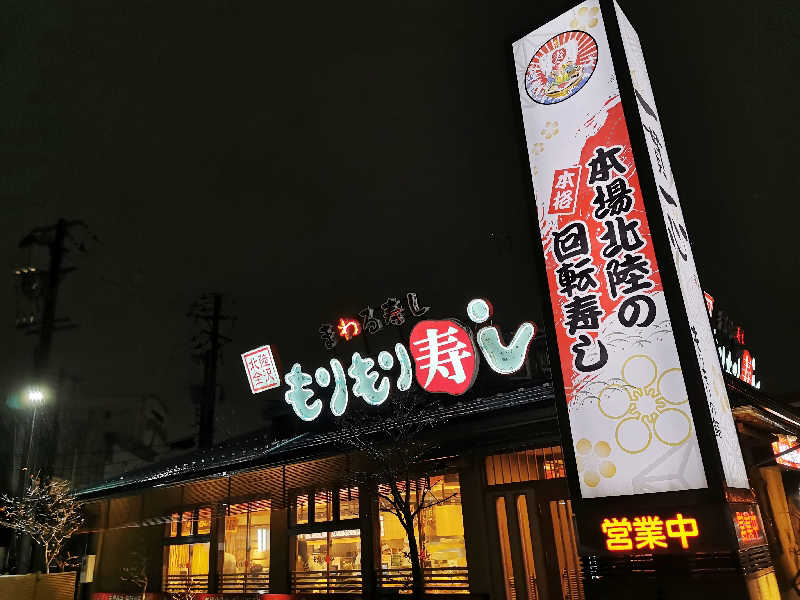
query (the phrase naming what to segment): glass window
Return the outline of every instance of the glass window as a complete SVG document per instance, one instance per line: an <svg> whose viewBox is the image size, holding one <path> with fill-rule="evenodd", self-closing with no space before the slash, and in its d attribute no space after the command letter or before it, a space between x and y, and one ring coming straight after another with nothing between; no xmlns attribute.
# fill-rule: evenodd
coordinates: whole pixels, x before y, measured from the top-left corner
<svg viewBox="0 0 800 600"><path fill-rule="evenodd" d="M249 547L248 570L249 574L260 574L269 572L270 558L270 506L268 502L251 502L249 508L250 512L249 527Z"/></svg>
<svg viewBox="0 0 800 600"><path fill-rule="evenodd" d="M166 546L164 551L167 555L166 566L166 575L164 586L166 591L175 591L186 590L187 582L194 591L206 591L210 544L207 542L194 544L175 544Z"/></svg>
<svg viewBox="0 0 800 600"><path fill-rule="evenodd" d="M296 498L295 509L295 524L308 524L308 495L303 495Z"/></svg>
<svg viewBox="0 0 800 600"><path fill-rule="evenodd" d="M488 485L497 485L545 479L566 478L562 450L560 446L553 447L532 449L511 453L495 455L486 457L486 473Z"/></svg>
<svg viewBox="0 0 800 600"><path fill-rule="evenodd" d="M176 512L171 514L171 520L169 526L169 537L178 537L178 529L180 517L180 514Z"/></svg>
<svg viewBox="0 0 800 600"><path fill-rule="evenodd" d="M205 507L198 509L197 531L197 535L203 535L210 534L211 530L211 507Z"/></svg>
<svg viewBox="0 0 800 600"><path fill-rule="evenodd" d="M193 511L186 511L182 513L181 520L181 536L188 536L193 535Z"/></svg>
<svg viewBox="0 0 800 600"><path fill-rule="evenodd" d="M247 503L231 505L227 507L225 522L225 537L224 556L222 570L224 574L246 573L247 551Z"/></svg>
<svg viewBox="0 0 800 600"><path fill-rule="evenodd" d="M323 491L319 491L314 494L314 514L315 522L324 522L332 520L332 493L328 490Z"/></svg>
<svg viewBox="0 0 800 600"><path fill-rule="evenodd" d="M425 503L430 506L418 514L415 524L418 549L423 568L467 567L461 506L460 488L457 474L432 477L429 482L422 481L412 482L411 499L415 506L418 492L421 497L424 485L430 486L425 496ZM397 517L386 510L389 506L386 500L381 499L380 529L381 555L381 568L410 568L410 561L408 557L409 545L405 531ZM431 502L437 503L430 507Z"/></svg>
<svg viewBox="0 0 800 600"><path fill-rule="evenodd" d="M339 571L360 570L361 566L360 530L341 530L331 532L329 545L330 569Z"/></svg>
<svg viewBox="0 0 800 600"><path fill-rule="evenodd" d="M221 566L220 591L228 592L243 591L258 591L268 587L270 560L270 533L271 505L269 499L229 505L226 510L224 556Z"/></svg>
<svg viewBox="0 0 800 600"><path fill-rule="evenodd" d="M340 530L338 531L313 533L297 535L297 554L295 570L301 572L336 571L343 571L360 570L361 566L360 530Z"/></svg>
<svg viewBox="0 0 800 600"><path fill-rule="evenodd" d="M353 487L351 488L344 488L339 490L339 514L340 512L339 518L342 519L358 518L359 514L358 487Z"/></svg>

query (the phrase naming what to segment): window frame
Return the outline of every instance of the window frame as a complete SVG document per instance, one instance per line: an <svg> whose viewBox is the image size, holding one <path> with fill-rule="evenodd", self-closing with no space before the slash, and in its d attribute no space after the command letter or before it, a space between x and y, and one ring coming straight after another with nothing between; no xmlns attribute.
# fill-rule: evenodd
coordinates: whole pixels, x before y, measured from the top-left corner
<svg viewBox="0 0 800 600"><path fill-rule="evenodd" d="M340 491L350 489L359 490L359 486L347 486L337 485L332 487L328 486L324 487L298 488L290 491L289 516L288 526L290 535L301 533L319 533L329 531L361 528L361 502L360 491L357 499L358 507L358 516L341 519L341 512ZM323 492L330 494L331 510L331 520L316 521L316 495ZM297 523L297 500L302 497L306 498L308 521L304 523Z"/></svg>
<svg viewBox="0 0 800 600"><path fill-rule="evenodd" d="M172 545L210 542L213 528L214 512L214 506L210 504L201 504L176 508L170 511L171 519L178 514L178 521L177 532L175 536L171 535L172 520L167 524L163 541L163 545ZM208 509L210 513L209 519L211 523L208 533L198 534L199 511L203 509ZM187 534L184 533L184 515L191 512L191 531Z"/></svg>

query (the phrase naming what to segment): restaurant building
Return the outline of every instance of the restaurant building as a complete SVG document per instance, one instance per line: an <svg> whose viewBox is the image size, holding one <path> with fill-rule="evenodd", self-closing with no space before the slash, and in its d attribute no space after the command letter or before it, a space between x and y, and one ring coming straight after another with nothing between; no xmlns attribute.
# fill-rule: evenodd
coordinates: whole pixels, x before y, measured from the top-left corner
<svg viewBox="0 0 800 600"><path fill-rule="evenodd" d="M119 580L123 568L145 555L150 592L197 591L257 599L261 593L312 593L369 597L409 591L410 567L407 538L396 517L381 509L375 489L353 483L349 474L358 471L360 456L342 449L335 430L304 431L278 439L261 433L121 476L79 491L90 516L86 541L87 552L95 557L89 583L81 584L82 596L136 591ZM585 575L597 566L580 557L546 354L537 338L523 377L510 382L509 389L488 395L476 393L439 407L436 426L425 434L436 438L437 451L425 469L427 479L410 485L427 485L447 501L419 514L417 532L427 592L505 600L543 598L574 600L584 598ZM695 577L715 578L726 572L744 574L755 582L775 568L783 588L796 572L798 473L773 461L771 443L800 437L800 417L737 378L725 376L759 514L742 525L744 548L739 554L719 559L713 573L699 567ZM604 448L594 445L582 460L587 477L604 477Z"/></svg>
<svg viewBox="0 0 800 600"><path fill-rule="evenodd" d="M616 2L587 0L517 40L512 49L533 190L529 202L542 250L539 267L549 293L543 302L545 336L529 321L506 323L486 298L468 296L456 311L430 310L408 292L408 313L396 297L381 305L383 323L368 309L319 330L331 351L342 337L346 341L314 369L297 361L281 370L270 345L242 354L252 393L281 388L276 404L292 409L263 433L134 472L79 491L91 514L87 552L97 558L85 594L121 591L120 572L134 560L143 565L152 590L175 592L187 589L255 598L264 593L337 594L370 598L409 592L413 546L384 502L383 486L393 485L417 500L428 491L441 501L419 511L414 523L426 592L497 600L609 598L775 598L789 593L797 569L795 529L792 520L797 481L781 469L791 467L800 418L759 391L752 354L718 351L702 290L638 35ZM403 481L358 479L377 462L353 449L337 423L360 408L392 420L391 409L410 394L419 394L429 426L418 434L428 449ZM363 421L349 439L378 436L386 429ZM368 335L384 329L383 345ZM389 435L383 448L400 444Z"/></svg>

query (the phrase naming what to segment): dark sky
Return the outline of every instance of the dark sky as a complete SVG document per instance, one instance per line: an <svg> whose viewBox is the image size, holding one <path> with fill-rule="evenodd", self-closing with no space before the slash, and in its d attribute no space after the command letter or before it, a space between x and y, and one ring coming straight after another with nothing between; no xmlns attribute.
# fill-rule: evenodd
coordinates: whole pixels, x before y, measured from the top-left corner
<svg viewBox="0 0 800 600"><path fill-rule="evenodd" d="M561 2L210 2L73 0L56 2L8 0L0 27L1 235L8 284L0 296L2 387L10 391L29 375L34 340L13 329L15 301L11 272L27 258L15 245L28 230L63 217L84 219L101 239L86 255L68 257L77 270L64 281L59 310L81 326L55 337L53 363L82 379L81 394L96 399L153 392L164 398L172 415L173 438L191 431L193 416L187 386L200 381L200 369L190 361L192 322L184 316L192 300L206 290L226 293L226 311L238 316L221 372L227 400L218 409L220 437L260 427L263 404L284 406L278 392L250 396L238 354L263 343L273 344L286 367L298 359L314 368L326 357L315 334L319 324L413 290L441 316L462 316L467 299L478 294L493 299L501 325L511 328L523 319L540 319L541 296L525 202L530 191L510 43L569 5ZM798 392L794 371L798 325L798 170L796 163L800 6L793 0L764 2L628 1L622 5L641 37L703 286L743 326L767 393Z"/></svg>

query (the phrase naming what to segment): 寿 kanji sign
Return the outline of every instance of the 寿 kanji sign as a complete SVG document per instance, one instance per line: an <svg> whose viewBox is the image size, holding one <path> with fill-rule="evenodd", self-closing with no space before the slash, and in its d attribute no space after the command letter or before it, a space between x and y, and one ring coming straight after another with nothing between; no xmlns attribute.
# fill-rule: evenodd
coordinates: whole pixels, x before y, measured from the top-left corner
<svg viewBox="0 0 800 600"><path fill-rule="evenodd" d="M411 332L409 346L416 363L415 374L422 388L430 392L442 392L454 395L462 394L471 387L477 374L478 356L471 332L454 320L433 321L427 320L417 324Z"/></svg>
<svg viewBox="0 0 800 600"><path fill-rule="evenodd" d="M311 374L304 371L300 363L295 363L283 378L288 388L283 397L299 418L305 421L313 421L321 415L326 403L316 395L322 389L329 390L327 404L332 415L337 417L344 414L352 396L371 406L380 406L389 398L393 384L400 392L409 390L414 377L423 390L431 393L464 394L472 385L476 378L481 357L494 372L505 375L517 372L523 367L531 343L536 332L536 326L530 322L521 323L509 343L504 343L496 326L484 324L492 317L492 306L488 301L479 298L471 301L467 306L467 317L478 327L474 338L471 329L454 319L430 320L420 321L411 331L408 347L397 342L391 351L383 350L378 353L377 359L354 352L347 367L337 358L330 359L328 367L320 366ZM350 388L348 377L354 382Z"/></svg>
<svg viewBox="0 0 800 600"><path fill-rule="evenodd" d="M696 419L687 390L704 386L728 486L747 487L741 456L713 346L704 297L700 290L683 221L638 41L616 3L587 0L513 44L517 77L559 356L567 407L562 424L572 437L581 497L591 498L704 488L708 486ZM652 162L652 176L641 168L650 165L640 131L630 132L618 76L633 52L639 61L630 65ZM622 31L625 51L612 53L606 22L618 24ZM602 472L585 467L594 458L591 448L603 448L603 459L615 467ZM674 299L673 288L683 295L686 312L666 308ZM665 222L654 221L650 208L661 201ZM678 349L693 345L697 360L688 362ZM657 256L675 261L675 269L665 274ZM687 320L689 327L674 328L671 314ZM656 252L659 239L669 239L668 252ZM649 192L658 189L661 199Z"/></svg>

